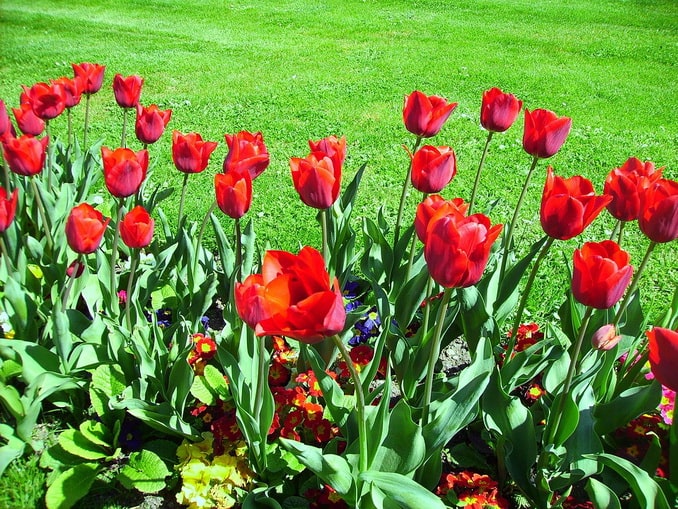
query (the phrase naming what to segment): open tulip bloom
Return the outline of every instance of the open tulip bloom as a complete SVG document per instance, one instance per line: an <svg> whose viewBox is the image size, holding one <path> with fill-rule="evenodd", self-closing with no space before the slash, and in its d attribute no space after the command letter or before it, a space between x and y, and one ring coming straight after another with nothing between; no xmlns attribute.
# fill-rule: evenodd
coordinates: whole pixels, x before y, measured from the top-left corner
<svg viewBox="0 0 678 509"><path fill-rule="evenodd" d="M261 132L253 133L246 131L241 131L236 134L225 134L225 140L229 150L223 164L223 168L224 172L234 171L239 172L245 171L249 172L252 181L259 176L268 166L270 162L270 157Z"/></svg>

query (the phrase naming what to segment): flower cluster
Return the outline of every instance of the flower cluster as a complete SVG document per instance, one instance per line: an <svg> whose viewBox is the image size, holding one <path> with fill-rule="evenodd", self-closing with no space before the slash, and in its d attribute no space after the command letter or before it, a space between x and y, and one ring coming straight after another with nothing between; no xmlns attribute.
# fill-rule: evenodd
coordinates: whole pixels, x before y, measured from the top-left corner
<svg viewBox="0 0 678 509"><path fill-rule="evenodd" d="M631 421L625 426L615 431L613 437L617 448L616 453L637 464L641 463L645 457L655 436L659 439L661 447L661 454L657 468L656 475L665 478L669 476L668 468L669 464L669 441L668 428L663 421L661 415L654 414L644 414Z"/></svg>
<svg viewBox="0 0 678 509"><path fill-rule="evenodd" d="M207 336L201 333L196 333L191 337L193 345L194 345L188 356L187 361L193 368L196 375L203 375L205 364L216 355L217 346L214 340Z"/></svg>
<svg viewBox="0 0 678 509"><path fill-rule="evenodd" d="M509 509L509 502L499 493L498 482L487 475L465 470L459 472L443 475L436 489L436 493L456 506L469 509L475 509L479 508L488 509Z"/></svg>

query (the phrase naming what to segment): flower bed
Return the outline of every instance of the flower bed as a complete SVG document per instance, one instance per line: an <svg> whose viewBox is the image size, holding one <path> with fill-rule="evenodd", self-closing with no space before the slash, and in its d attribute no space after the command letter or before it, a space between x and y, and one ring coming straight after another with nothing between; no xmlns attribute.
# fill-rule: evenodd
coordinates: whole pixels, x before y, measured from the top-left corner
<svg viewBox="0 0 678 509"><path fill-rule="evenodd" d="M676 497L678 432L672 418L678 351L678 292L659 323L647 324L636 285L653 250L678 238L678 183L662 177L662 169L633 158L611 171L600 196L586 177L563 178L548 166L539 216L545 235L524 252L512 240L528 186L540 162L555 155L566 141L572 120L543 109L524 110L523 148L532 161L511 220L505 226L474 210L483 164L492 138L511 128L524 106L520 100L495 88L484 93L479 121L488 134L469 202L439 195L458 172L453 148L422 143L436 136L457 104L416 91L405 97L402 121L414 138L395 226L390 228L381 209L373 219L351 217L365 165L342 190L342 166L351 142L333 135L310 143L308 156L290 158L291 180L304 205L317 209L323 246L301 248L298 253L258 249L252 222L245 222L256 178L268 167L269 157L262 133L227 133L228 154L214 180L215 200L200 222L183 215L190 174L204 172L217 145L195 133L172 132L172 161L184 177L175 232L159 205L169 192L150 183L148 145L159 140L171 120L171 111L141 105L142 77L115 75L112 91L125 117L119 147L87 142L89 98L102 90L105 67L87 63L73 65L74 77L27 86L14 113L19 135L0 101L4 180L0 193L2 332L0 347L1 472L21 455L40 454L40 466L49 472L45 501L48 509L75 507L97 484L166 497L188 507L541 507L669 507ZM571 285L552 323L524 323L525 306L540 265L555 242L578 237L605 209L619 221L612 238L583 244L572 256ZM622 247L624 226L636 222L649 241L646 255L636 268ZM38 438L33 429L53 415L63 428L52 444ZM410 185L423 194L413 221L404 215ZM84 94L85 126L77 134L69 118ZM50 132L50 120L67 114L69 132L57 137ZM134 134L141 150L127 148L129 113L136 113ZM213 227L217 251L205 249L203 239L207 226ZM232 236L223 230L216 208L234 221Z"/></svg>

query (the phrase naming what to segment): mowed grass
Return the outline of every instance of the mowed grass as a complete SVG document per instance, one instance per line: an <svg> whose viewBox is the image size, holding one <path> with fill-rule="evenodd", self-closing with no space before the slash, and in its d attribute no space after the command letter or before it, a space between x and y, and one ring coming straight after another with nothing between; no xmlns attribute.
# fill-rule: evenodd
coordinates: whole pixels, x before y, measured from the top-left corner
<svg viewBox="0 0 678 509"><path fill-rule="evenodd" d="M401 146L414 140L402 125L402 96L416 89L460 103L441 133L429 142L455 148L460 173L443 195L468 199L485 138L477 120L482 92L494 85L517 95L528 109L545 108L573 118L572 133L560 153L539 165L516 234L518 243L527 246L542 235L537 214L547 163L561 176L586 175L601 193L605 175L631 156L656 162L670 179L678 177L678 5L675 1L559 0L372 1L368 0L219 2L190 0L106 1L4 0L0 6L0 97L10 106L17 106L21 85L71 74L70 62L94 61L107 66L104 89L92 98L92 140L104 137L108 146L118 145L123 116L112 98L111 83L114 73L143 75L145 82L141 102L174 110L168 130L195 131L220 144L206 173L190 177L186 212L192 219L201 220L213 198L213 174L220 171L226 148L222 135L244 129L263 132L272 157L271 167L255 182L255 198L250 214L260 239L275 248L295 250L302 244L320 245L320 234L314 211L302 205L291 184L288 159L308 154L307 140L334 134L348 137L348 154L343 175L346 183L364 162L368 165L358 200L357 215L374 217L380 205L393 223L409 158ZM522 117L509 132L494 137L480 187L478 211L498 200L490 215L494 222L508 222L531 159L521 149ZM555 245L543 266L529 307L540 319L553 312L566 286L572 250L583 241L606 239L615 222L603 214L582 237ZM653 318L668 304L678 281L678 259L674 242L656 249L641 286L649 313ZM182 175L172 167L169 133L150 149L154 182L173 186L177 192L162 206L170 218L175 218ZM624 243L637 267L648 244L635 225L627 228ZM410 195L405 220L412 219L419 196ZM52 132L65 133L65 119L56 119ZM75 116L82 121L83 108Z"/></svg>

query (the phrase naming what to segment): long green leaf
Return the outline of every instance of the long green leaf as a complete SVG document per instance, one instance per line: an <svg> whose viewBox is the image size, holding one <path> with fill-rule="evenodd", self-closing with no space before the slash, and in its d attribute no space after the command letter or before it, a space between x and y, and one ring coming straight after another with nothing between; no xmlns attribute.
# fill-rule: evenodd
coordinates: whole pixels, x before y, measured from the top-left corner
<svg viewBox="0 0 678 509"><path fill-rule="evenodd" d="M374 484L403 509L444 509L445 505L440 498L411 479L401 474L388 472L378 472L370 470L359 475L359 479L366 482L370 482Z"/></svg>

